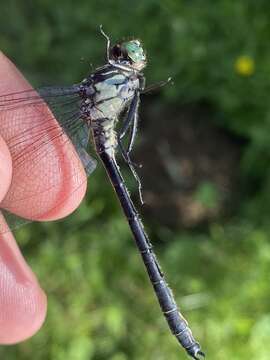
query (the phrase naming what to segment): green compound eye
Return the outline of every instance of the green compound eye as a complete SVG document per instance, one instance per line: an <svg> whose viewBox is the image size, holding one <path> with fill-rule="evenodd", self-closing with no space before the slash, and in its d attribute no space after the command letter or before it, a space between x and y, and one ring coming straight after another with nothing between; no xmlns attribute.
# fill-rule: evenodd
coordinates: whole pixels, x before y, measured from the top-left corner
<svg viewBox="0 0 270 360"><path fill-rule="evenodd" d="M134 63L138 62L142 62L146 60L143 49L139 41L137 40L131 40L133 41L129 41L122 44L123 48L125 48L127 52L128 56Z"/></svg>

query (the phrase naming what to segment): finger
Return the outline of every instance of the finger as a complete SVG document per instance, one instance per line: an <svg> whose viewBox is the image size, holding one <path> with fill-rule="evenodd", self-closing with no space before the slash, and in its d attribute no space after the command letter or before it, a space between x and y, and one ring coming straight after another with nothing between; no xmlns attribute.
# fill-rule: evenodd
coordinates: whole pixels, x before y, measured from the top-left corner
<svg viewBox="0 0 270 360"><path fill-rule="evenodd" d="M46 296L40 287L34 275L25 262L10 231L4 234L0 234L0 344L10 344L22 341L32 336L41 326L45 318L47 305ZM4 224L4 220L0 213L0 223Z"/></svg>
<svg viewBox="0 0 270 360"><path fill-rule="evenodd" d="M12 170L12 165L11 156L8 147L0 135L0 202L4 197L6 193L7 192L11 182Z"/></svg>
<svg viewBox="0 0 270 360"><path fill-rule="evenodd" d="M41 289L34 275L25 262L10 231L0 235L0 325L0 344L9 344L21 341L33 335L39 329L43 322L45 317L47 304L45 295ZM8 188L11 178L11 158L6 144L1 137L0 142L0 159L1 199ZM6 72L1 74L1 85L5 84L4 80L13 81L7 68ZM1 214L0 213L0 229L9 230Z"/></svg>
<svg viewBox="0 0 270 360"><path fill-rule="evenodd" d="M19 145L12 148L12 159L20 158L24 151L29 155L23 165L18 167L14 163L12 182L9 191L0 206L22 217L41 220L56 219L63 217L72 212L80 203L86 192L86 176L83 167L71 142L64 136L55 138L55 133L48 130L57 127L61 130L55 119L45 103L40 103L39 105L0 112L0 132L8 145L15 136L21 139ZM2 54L0 58L0 94L5 94L32 88L29 84L10 61ZM36 151L36 145L29 135L29 130L24 140L25 129L28 129L33 126L36 134L39 130L42 135L41 143L45 139L46 147L42 146L42 156L37 157L40 152Z"/></svg>

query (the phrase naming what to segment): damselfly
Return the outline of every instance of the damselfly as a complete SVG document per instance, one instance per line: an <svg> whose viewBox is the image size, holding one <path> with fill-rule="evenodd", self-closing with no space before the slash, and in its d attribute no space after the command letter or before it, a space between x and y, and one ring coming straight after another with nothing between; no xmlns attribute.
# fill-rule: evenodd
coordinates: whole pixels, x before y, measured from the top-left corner
<svg viewBox="0 0 270 360"><path fill-rule="evenodd" d="M111 46L109 37L101 29L101 33L106 39L106 53L107 63L85 78L81 83L66 87L49 87L36 90L28 89L0 96L0 114L1 118L0 131L9 146L13 158L14 180L8 193L1 204L8 218L13 214L32 220L41 220L53 216L53 207L64 201L57 186L74 182L79 190L83 184L78 172L84 169L88 175L95 169L96 163L89 155L87 151L89 136L91 136L97 153L105 168L117 195L127 220L163 313L173 334L194 360L204 355L194 338L185 319L180 313L171 290L167 284L137 211L130 197L116 160L116 149L119 151L138 183L141 197L140 182L136 172L136 167L129 157L133 147L137 129L140 94L152 88L145 88L145 79L143 73L147 61L141 42L135 39L121 42ZM15 118L18 123L20 131L13 132ZM23 117L16 117L16 113L23 110ZM33 116L39 116L39 121L33 122ZM8 228L2 227L0 231L4 232ZM51 167L46 167L49 161ZM27 199L28 206L24 206ZM127 139L126 145L122 142Z"/></svg>

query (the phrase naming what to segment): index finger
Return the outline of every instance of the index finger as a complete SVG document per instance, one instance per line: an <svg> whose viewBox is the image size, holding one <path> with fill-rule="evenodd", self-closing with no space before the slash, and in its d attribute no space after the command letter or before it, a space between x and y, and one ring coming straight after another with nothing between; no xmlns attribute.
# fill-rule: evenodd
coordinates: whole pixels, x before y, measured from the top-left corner
<svg viewBox="0 0 270 360"><path fill-rule="evenodd" d="M11 154L13 159L13 174L10 188L0 206L18 215L30 219L44 220L57 219L65 216L72 212L80 203L85 194L86 188L86 176L82 165L72 144L65 135L55 137L55 128L59 133L63 132L45 102L40 102L38 106L28 106L0 112L0 133L8 145L12 144ZM18 70L5 56L0 55L0 95L31 89L30 85ZM35 128L35 135L40 129L40 149L36 149L37 143L31 139L31 128ZM14 159L20 158L27 153L27 160L17 167ZM12 142L16 137L21 140L15 146Z"/></svg>

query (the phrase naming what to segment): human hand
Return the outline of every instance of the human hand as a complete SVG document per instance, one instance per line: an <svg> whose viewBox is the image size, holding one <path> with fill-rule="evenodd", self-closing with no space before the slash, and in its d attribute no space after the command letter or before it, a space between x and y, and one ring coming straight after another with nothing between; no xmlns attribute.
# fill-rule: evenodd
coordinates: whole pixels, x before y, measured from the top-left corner
<svg viewBox="0 0 270 360"><path fill-rule="evenodd" d="M19 147L13 153L9 151L9 139L19 135L21 141L25 126L24 120L29 121L29 110L26 117L24 108L13 111L4 111L0 110L0 207L10 210L21 216L27 216L31 208L31 217L35 219L35 211L38 211L38 220L53 220L61 218L72 212L80 203L86 192L86 175L71 143L67 141L54 140L54 145L49 157L44 156L37 164L40 168L38 172L31 176L32 167L29 165L35 163L31 159L18 169L12 165L12 158L18 155ZM46 296L40 286L35 276L26 263L11 232L0 233L0 344L10 344L20 342L30 337L37 332L43 323L45 318L47 306ZM0 52L0 96L6 94L31 88L27 82L11 62ZM44 121L56 123L45 104L41 104L38 110L30 109L32 122L36 130L39 126L44 129ZM17 190L30 188L38 185L39 192L30 198L22 196L23 201L15 201ZM58 177L54 187L48 192L47 184L48 176ZM8 226L0 212L0 230ZM59 169L55 169L56 159ZM34 150L31 156L35 157ZM47 126L49 132L50 126Z"/></svg>

